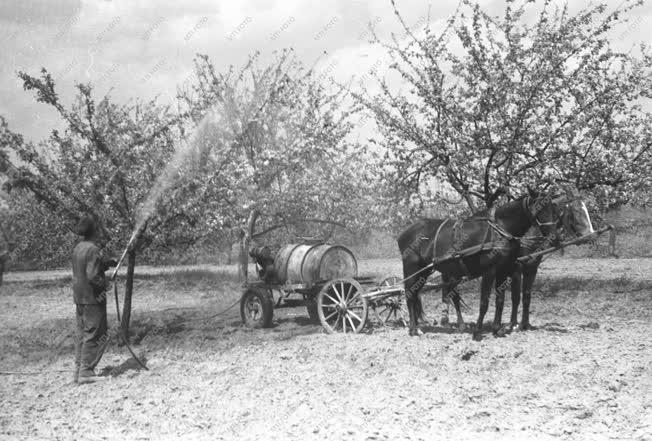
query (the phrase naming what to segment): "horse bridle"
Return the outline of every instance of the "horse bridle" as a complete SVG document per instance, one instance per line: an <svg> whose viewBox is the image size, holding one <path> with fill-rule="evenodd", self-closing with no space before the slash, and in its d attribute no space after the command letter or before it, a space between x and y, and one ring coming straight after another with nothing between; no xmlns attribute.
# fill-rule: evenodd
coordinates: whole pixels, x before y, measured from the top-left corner
<svg viewBox="0 0 652 441"><path fill-rule="evenodd" d="M559 220L554 220L547 222L541 222L538 218L538 213L542 210L536 210L536 212L532 209L530 204L531 196L527 196L523 201L523 205L526 212L530 215L530 219L532 223L535 223L538 227L545 226L553 225L557 225ZM548 197L550 196L545 196L544 199L548 199L551 203L553 201ZM538 197L535 201L539 200Z"/></svg>
<svg viewBox="0 0 652 441"><path fill-rule="evenodd" d="M572 216L573 220L575 219L575 213L572 207L571 208L571 203L577 200L582 200L578 197L574 197L570 198L565 198L555 205L562 206L561 210L560 220L562 224L564 231L571 231L577 235L578 233L574 226L574 222L568 221L567 219Z"/></svg>

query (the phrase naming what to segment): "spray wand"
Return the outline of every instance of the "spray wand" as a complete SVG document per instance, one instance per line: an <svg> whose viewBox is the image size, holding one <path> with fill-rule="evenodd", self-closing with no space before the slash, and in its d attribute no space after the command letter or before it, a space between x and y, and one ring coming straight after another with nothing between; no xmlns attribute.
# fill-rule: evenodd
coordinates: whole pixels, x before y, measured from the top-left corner
<svg viewBox="0 0 652 441"><path fill-rule="evenodd" d="M111 280L115 281L118 271L128 252L136 238L139 234L143 228L141 227L134 231L123 252L115 267L111 276Z"/></svg>
<svg viewBox="0 0 652 441"><path fill-rule="evenodd" d="M129 344L127 337L122 329L120 312L118 291L117 284L115 280L117 276L118 270L137 237L139 236L146 227L146 222L143 222L140 227L135 229L113 271L111 278L113 282L116 310L117 319L119 324L120 334L122 337L123 342L136 362L145 370L149 370L145 364L137 356Z"/></svg>

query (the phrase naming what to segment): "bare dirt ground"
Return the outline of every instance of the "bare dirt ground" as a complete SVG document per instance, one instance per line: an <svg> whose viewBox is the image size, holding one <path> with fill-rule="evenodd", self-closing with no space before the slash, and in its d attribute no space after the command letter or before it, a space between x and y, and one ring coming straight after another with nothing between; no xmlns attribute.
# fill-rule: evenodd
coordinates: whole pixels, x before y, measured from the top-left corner
<svg viewBox="0 0 652 441"><path fill-rule="evenodd" d="M439 294L424 295L428 320L423 337L408 337L405 328L370 326L359 335L328 335L309 322L304 308L276 310L274 328L256 331L241 327L237 306L219 317L203 320L237 301L240 290L229 267L216 274L201 270L137 280L132 327L136 351L146 357L149 371L137 371L125 348L112 344L99 367L117 374L102 384L76 386L71 384L73 311L67 282L56 275L49 281L22 273L20 283L9 274L0 292L0 439L188 439L287 440L514 439L652 439L652 259L575 260L551 259L543 263L533 300L532 322L539 329L495 339L489 332L480 343L450 327L432 326L432 318L438 317ZM362 261L361 273L382 276L401 273L399 261ZM464 315L467 323L476 319L478 296L475 284L467 284L464 297L471 309ZM109 321L115 322L115 309L111 300ZM510 304L508 298L504 318L508 319ZM486 324L494 315L490 307Z"/></svg>

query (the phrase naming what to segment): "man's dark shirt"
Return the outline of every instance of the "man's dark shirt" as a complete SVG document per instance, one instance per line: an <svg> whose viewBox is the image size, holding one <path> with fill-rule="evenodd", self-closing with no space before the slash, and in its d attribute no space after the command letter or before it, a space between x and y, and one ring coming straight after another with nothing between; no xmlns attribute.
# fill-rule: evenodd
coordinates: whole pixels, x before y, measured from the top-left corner
<svg viewBox="0 0 652 441"><path fill-rule="evenodd" d="M99 304L105 301L104 292L106 289L106 281L101 253L97 245L90 241L85 240L78 243L73 250L72 264L73 276L73 293L74 303L79 304Z"/></svg>

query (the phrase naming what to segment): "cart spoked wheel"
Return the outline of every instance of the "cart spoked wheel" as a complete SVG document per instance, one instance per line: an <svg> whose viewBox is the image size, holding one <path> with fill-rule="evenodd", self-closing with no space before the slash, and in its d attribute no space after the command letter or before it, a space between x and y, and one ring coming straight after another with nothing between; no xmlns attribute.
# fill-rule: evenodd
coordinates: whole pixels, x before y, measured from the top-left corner
<svg viewBox="0 0 652 441"><path fill-rule="evenodd" d="M363 290L360 284L356 281L352 279L336 279L329 282L322 287L317 296L317 310L321 324L328 333L335 333L339 332L348 333L358 333L363 329L367 319L368 309L367 299L362 296Z"/></svg>
<svg viewBox="0 0 652 441"><path fill-rule="evenodd" d="M241 318L245 326L252 328L266 328L272 326L274 304L273 306L273 296L270 289L258 288L248 287L241 298L240 305Z"/></svg>
<svg viewBox="0 0 652 441"><path fill-rule="evenodd" d="M380 289L385 288L396 287L399 291L396 295L392 295L377 301L372 304L374 314L377 320L385 327L390 320L395 320L407 327L407 321L408 313L405 302L404 289L402 285L402 278L395 276L391 276L382 280L378 286Z"/></svg>

